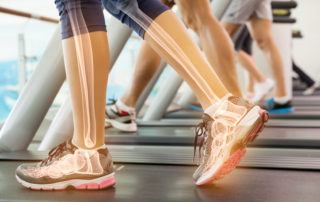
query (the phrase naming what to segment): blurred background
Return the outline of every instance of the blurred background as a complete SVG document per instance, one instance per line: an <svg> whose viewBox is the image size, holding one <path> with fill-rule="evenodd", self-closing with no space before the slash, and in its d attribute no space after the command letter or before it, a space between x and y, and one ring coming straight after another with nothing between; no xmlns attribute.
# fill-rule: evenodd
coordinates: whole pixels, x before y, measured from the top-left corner
<svg viewBox="0 0 320 202"><path fill-rule="evenodd" d="M0 112L0 122L4 121L8 115L17 98L23 86L34 70L57 25L57 24L19 17L11 15L0 13ZM300 66L316 80L320 81L320 58L318 54L320 51L320 19L319 10L315 9L320 7L320 0L297 0L299 5L293 12L293 16L298 20L293 29L299 29L303 35L303 38L293 40L293 56L297 64ZM112 71L109 78L108 93L108 98L117 98L123 91L130 81L136 57L137 51L141 43L137 35L133 34ZM11 8L19 11L23 11L58 19L58 14L53 0L0 0L0 7ZM52 108L57 108L61 104L68 92L67 87L64 86L57 97ZM106 18L111 17L105 12ZM156 86L153 93L157 91Z"/></svg>

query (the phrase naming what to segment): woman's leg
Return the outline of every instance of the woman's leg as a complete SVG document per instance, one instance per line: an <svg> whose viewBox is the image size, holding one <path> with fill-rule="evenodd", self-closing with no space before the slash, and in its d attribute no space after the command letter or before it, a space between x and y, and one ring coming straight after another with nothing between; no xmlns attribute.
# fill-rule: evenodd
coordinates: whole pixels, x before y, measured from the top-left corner
<svg viewBox="0 0 320 202"><path fill-rule="evenodd" d="M201 56L201 52L191 40L186 33L185 29L171 11L166 11L157 17L147 30L145 36L145 40L164 58L165 58L188 83L196 94L202 105L205 110L205 114L202 121L196 129L195 145L199 144L201 149L202 156L200 160L200 164L192 177L197 185L203 185L214 181L221 178L233 170L245 154L246 145L253 140L262 129L263 124L268 118L264 110L247 102L241 98L233 96L228 96L220 101L221 98L227 94L227 91L215 73L210 66ZM173 52L173 55L169 54L163 41L158 41L152 29L159 28L163 29L174 41L179 48L175 51L183 50L183 54L178 52ZM192 64L184 64L179 59L175 59L174 55L185 54ZM200 141L197 140L200 136Z"/></svg>
<svg viewBox="0 0 320 202"><path fill-rule="evenodd" d="M67 141L59 145L49 152L49 156L39 163L29 164L23 164L18 167L16 171L16 177L19 182L26 187L38 190L60 190L72 186L76 189L102 189L114 185L115 182L112 159L108 151L104 145L104 111L109 58L108 60L108 48L107 37L101 4L100 0L56 0L56 4L58 8L61 19L63 41L62 42L67 79L70 89L72 103L74 127L73 142Z"/></svg>
<svg viewBox="0 0 320 202"><path fill-rule="evenodd" d="M69 85L73 110L74 132L72 142L77 146L84 149L92 149L101 147L104 143L104 137L105 133L104 128L104 113L106 94L106 87L108 74L109 58L109 53L107 37L105 30L104 19L101 8L101 2L98 0L91 1L84 0L80 1L71 1L66 5L68 21L63 23L69 23L69 26L62 29L63 37L62 43L67 79Z"/></svg>
<svg viewBox="0 0 320 202"><path fill-rule="evenodd" d="M97 31L74 36L62 40L67 80L69 85L73 111L74 128L73 143L80 148L89 149L97 148L104 145L104 134L105 136L104 124L106 91L106 87L108 75L109 59L109 54L107 36L106 31ZM78 40L82 41L83 54L78 55L77 46ZM86 75L79 74L81 71L80 63L84 64L87 70L92 68L92 70L87 71ZM87 84L83 84L84 77L88 77L86 80ZM87 40L85 38L89 39L91 43L86 43Z"/></svg>
<svg viewBox="0 0 320 202"><path fill-rule="evenodd" d="M214 16L210 7L210 4L208 0L176 0L177 4L181 11L184 20L186 24L196 32L197 32L200 38L202 48L209 62L223 82L224 84L231 93L238 96L241 96L241 90L238 84L235 62L234 50L232 42L228 34L218 20Z"/></svg>
<svg viewBox="0 0 320 202"><path fill-rule="evenodd" d="M105 0L103 2L106 9L117 18L134 29L137 33L147 41L152 48L174 68L191 87L195 93L203 107L206 108L211 105L216 101L225 96L228 92L219 78L205 58L203 56L200 50L187 33L186 29L184 26L174 13L167 8L165 9L157 9L164 5L156 0L139 0L135 1L123 0Z"/></svg>
<svg viewBox="0 0 320 202"><path fill-rule="evenodd" d="M188 35L185 27L172 12L168 10L156 18L153 25L152 23L145 35L144 39L170 64L174 67L174 68L192 88L199 100L203 108L205 109L224 96L229 93L219 78L210 65L205 59L199 48L197 46ZM153 33L153 29L157 29L159 25L174 41L178 48L176 55L182 55L187 57L187 63L183 61L184 57L179 58L174 55L163 46L169 46L160 42L156 41ZM163 40L169 40L164 35Z"/></svg>

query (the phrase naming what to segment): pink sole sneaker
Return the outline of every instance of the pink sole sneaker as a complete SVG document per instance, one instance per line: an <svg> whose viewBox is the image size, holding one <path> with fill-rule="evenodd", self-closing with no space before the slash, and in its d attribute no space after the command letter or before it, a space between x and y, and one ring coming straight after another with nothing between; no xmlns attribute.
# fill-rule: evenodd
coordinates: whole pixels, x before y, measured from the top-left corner
<svg viewBox="0 0 320 202"><path fill-rule="evenodd" d="M76 179L60 182L49 184L35 184L29 183L20 179L17 175L16 177L17 181L25 187L29 188L33 190L53 191L64 190L68 188L72 188L78 190L96 190L105 189L115 185L116 184L116 180L113 173L112 174L95 179L92 180L88 180Z"/></svg>
<svg viewBox="0 0 320 202"><path fill-rule="evenodd" d="M116 182L114 177L111 178L106 180L101 182L102 183L95 184L97 183L93 183L83 184L75 187L75 189L83 189L92 190L105 189L109 187L114 186Z"/></svg>
<svg viewBox="0 0 320 202"><path fill-rule="evenodd" d="M264 124L268 121L269 117L269 116L266 110L260 110L260 122L257 126L253 128L249 135L244 139L242 143L242 147L232 153L227 161L225 161L216 173L215 175L198 185L203 186L201 185L206 185L211 183L214 181L221 179L228 174L233 171L240 162L245 155L246 153L246 148L247 144L255 140L255 139L263 129L264 128Z"/></svg>

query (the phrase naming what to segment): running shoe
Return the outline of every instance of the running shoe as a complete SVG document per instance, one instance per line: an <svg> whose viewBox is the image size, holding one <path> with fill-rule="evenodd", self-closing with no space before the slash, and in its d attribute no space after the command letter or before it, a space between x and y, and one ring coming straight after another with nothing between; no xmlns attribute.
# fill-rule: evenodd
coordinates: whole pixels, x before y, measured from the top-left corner
<svg viewBox="0 0 320 202"><path fill-rule="evenodd" d="M105 124L106 128L112 127L125 132L136 132L137 130L136 115L135 109L131 110L126 109L129 107L124 107L122 103L118 103L121 101L119 99L118 101L114 101L106 107L106 115Z"/></svg>
<svg viewBox="0 0 320 202"><path fill-rule="evenodd" d="M64 143L59 145L49 152L49 156L44 160L38 163L29 163L20 165L16 170L16 180L25 187L37 190L63 190L69 187L76 189L103 189L115 185L115 180L113 168L113 164L111 156L106 148L102 148L97 150L86 150L80 149L73 145L70 140Z"/></svg>
<svg viewBox="0 0 320 202"><path fill-rule="evenodd" d="M272 90L274 86L274 81L268 78L263 82L259 82L255 83L254 88L254 96L249 100L252 101L254 103L258 103L266 97Z"/></svg>
<svg viewBox="0 0 320 202"><path fill-rule="evenodd" d="M294 109L291 103L291 100L283 104L278 103L272 98L271 98L267 100L266 101L263 107L264 108L271 114L286 114L294 112Z"/></svg>
<svg viewBox="0 0 320 202"><path fill-rule="evenodd" d="M205 111L202 122L196 127L196 132L194 148L194 156L196 153L196 147L199 146L199 157L200 155L199 165L193 175L194 180L196 185L203 185L211 183L222 178L229 173L235 168L246 153L246 147L248 143L253 141L257 137L258 133L262 131L264 124L268 119L268 115L266 111L248 102L241 98L228 95Z"/></svg>

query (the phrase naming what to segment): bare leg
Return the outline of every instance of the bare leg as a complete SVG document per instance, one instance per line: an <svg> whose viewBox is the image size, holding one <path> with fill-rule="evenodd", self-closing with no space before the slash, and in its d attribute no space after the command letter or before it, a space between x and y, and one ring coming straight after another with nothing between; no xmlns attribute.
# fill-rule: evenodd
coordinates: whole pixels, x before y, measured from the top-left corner
<svg viewBox="0 0 320 202"><path fill-rule="evenodd" d="M261 49L264 51L268 58L272 68L274 77L276 82L276 92L275 96L278 97L283 97L287 96L287 94L285 86L285 80L283 63L280 55L279 50L275 43L271 30L272 22L269 20L264 19L260 19L256 17L253 17L250 22L251 22L252 34L253 37L256 41Z"/></svg>
<svg viewBox="0 0 320 202"><path fill-rule="evenodd" d="M253 92L254 94L254 83L255 81L252 75L249 74L249 80L247 88L247 92L252 94Z"/></svg>
<svg viewBox="0 0 320 202"><path fill-rule="evenodd" d="M133 77L130 88L127 88L125 94L121 97L121 101L125 104L130 107L135 107L138 99L141 94L157 70L160 64L161 60L160 56L145 42L143 42L142 46L139 53L135 67L135 71L134 72Z"/></svg>
<svg viewBox="0 0 320 202"><path fill-rule="evenodd" d="M214 17L210 8L209 0L176 0L177 4L181 10L184 20L190 28L197 32L200 38L202 47L207 58L209 62L221 79L229 91L235 95L240 96L242 95L241 90L239 87L237 77L234 52L232 41L218 20Z"/></svg>
<svg viewBox="0 0 320 202"><path fill-rule="evenodd" d="M106 93L106 88L108 71L109 55L107 36L106 32L101 31L97 32L91 32L75 36L62 40L65 64L66 68L67 80L69 84L72 103L73 111L74 128L73 143L79 147L89 149L96 148L104 145L104 137L105 133L104 126L104 119L105 113L104 113ZM86 104L84 100L80 99L83 95L83 91L81 88L81 83L79 73L79 60L85 61L87 67L89 66L88 61L78 57L76 49L76 36L81 40L87 36L91 42L91 48L88 43L83 43L84 57L87 58L89 50L92 52L93 66L95 67L93 73L93 80L87 82L93 82L93 88L90 94L93 95L94 109L94 115L95 123L90 121L91 126L86 126L86 115L82 108ZM92 131L92 128L95 128L95 134L91 134L95 137L95 145L87 145L85 142L84 134L86 130ZM88 91L91 91L90 87Z"/></svg>
<svg viewBox="0 0 320 202"><path fill-rule="evenodd" d="M213 70L208 62L204 58L200 50L194 43L187 33L187 32L184 26L175 15L170 11L166 11L156 18L147 31L145 35L145 39L158 53L161 56L168 61L190 86L193 90L198 98L203 108L207 108L220 98L224 97L228 92L222 83L217 75ZM188 65L185 65L175 58L174 55L170 55L163 47L160 43L156 41L151 33L152 29L154 29L155 23L161 27L175 42L179 47L183 54L187 56L190 62Z"/></svg>
<svg viewBox="0 0 320 202"><path fill-rule="evenodd" d="M241 65L249 72L250 76L251 76L258 82L263 82L267 79L266 78L259 70L256 66L255 62L253 61L252 57L242 50L238 52L238 60Z"/></svg>

